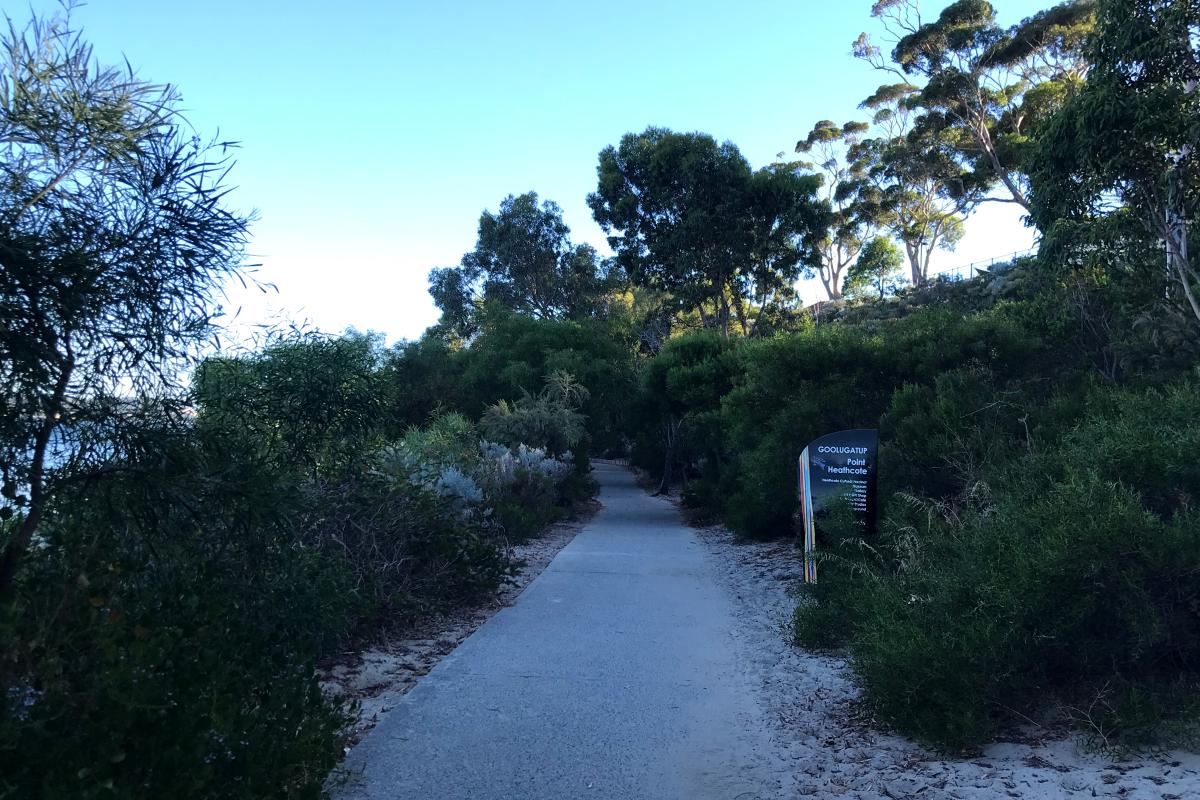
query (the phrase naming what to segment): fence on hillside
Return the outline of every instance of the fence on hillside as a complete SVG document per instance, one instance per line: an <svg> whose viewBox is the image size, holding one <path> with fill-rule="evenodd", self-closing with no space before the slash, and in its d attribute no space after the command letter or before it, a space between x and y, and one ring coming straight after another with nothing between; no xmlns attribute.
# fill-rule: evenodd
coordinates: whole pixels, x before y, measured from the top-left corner
<svg viewBox="0 0 1200 800"><path fill-rule="evenodd" d="M1038 249L1037 244L1029 248L971 263L935 273L929 276L931 280L939 279L949 281L959 281L973 278L988 271L997 265L1006 265L1018 258L1035 255Z"/></svg>

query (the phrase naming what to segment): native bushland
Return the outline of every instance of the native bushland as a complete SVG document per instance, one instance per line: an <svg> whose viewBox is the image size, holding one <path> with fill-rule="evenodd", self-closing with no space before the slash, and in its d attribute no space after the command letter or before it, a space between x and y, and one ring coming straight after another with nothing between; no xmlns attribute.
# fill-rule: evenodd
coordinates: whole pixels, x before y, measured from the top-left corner
<svg viewBox="0 0 1200 800"><path fill-rule="evenodd" d="M228 205L229 143L202 139L180 117L176 91L94 63L87 45L62 19L7 29L0 77L0 798L319 797L352 710L321 694L315 665L335 649L490 593L514 572L507 544L535 535L592 492L588 454L627 455L694 511L753 538L793 536L796 457L812 438L847 427L880 428L880 529L867 537L834 513L819 530L820 579L797 608L793 635L805 645L846 648L876 719L955 751L976 746L1014 722L1071 723L1101 744L1195 742L1200 697L1200 425L1200 347L1197 131L1200 71L1195 0L1066 2L1005 28L990 3L964 0L923 21L907 0L880 0L872 8L888 46L860 37L854 53L892 77L862 104L867 120L819 121L795 147L802 159L753 168L732 142L654 127L627 134L596 156L597 186L587 201L614 254L572 240L559 205L528 191L481 213L474 250L429 277L441 320L417 339L386 347L377 335L290 332L241 351L219 348L215 290L240 275L252 217ZM1019 205L1042 235L1037 254L957 284L930 275L931 254L964 236L963 219L988 201ZM818 275L831 303L805 309L796 280Z"/></svg>
<svg viewBox="0 0 1200 800"><path fill-rule="evenodd" d="M1200 328L1197 324L1195 114L1200 65L1196 34L1200 14L1193 2L1063 2L1005 29L989 3L957 2L922 20L915 3L890 0L873 5L891 52L862 36L855 54L895 78L864 102L870 124L819 122L796 149L820 158L801 167L821 174L833 222L818 242L826 290L843 268L857 295L759 339L749 336L720 345L698 333L672 339L642 374L642 395L630 416L634 460L669 484L682 483L684 501L751 537L792 535L797 455L812 438L842 428L880 427L880 530L867 538L834 513L820 531L821 579L797 610L794 633L802 644L847 647L877 718L935 744L954 749L976 746L1008 724L1070 722L1103 747L1132 742L1195 743L1200 679L1197 498L1200 480L1194 466ZM1038 254L959 285L929 279L929 252L960 235L960 219L983 202L1015 202L1043 233ZM912 287L887 287L897 258L868 252L868 237L888 234L906 251Z"/></svg>
<svg viewBox="0 0 1200 800"><path fill-rule="evenodd" d="M967 284L934 287L876 308L770 340L731 342L696 334L672 340L643 374L643 395L635 409L634 460L669 483L682 483L684 501L702 515L722 517L736 532L755 537L794 536L796 456L809 441L833 429L880 427L880 531L867 538L834 514L819 531L821 578L796 611L796 636L806 645L848 647L863 682L865 699L884 722L948 749L972 746L1025 718L1073 722L1102 745L1133 741L1179 742L1191 735L1200 669L1195 573L1200 567L1195 499L1200 483L1192 455L1197 444L1197 371L1163 368L1134 329L1099 348L1119 347L1130 365L1116 380L1103 374L1103 354L1080 345L1088 328L1045 263L1027 262L999 275Z"/></svg>
<svg viewBox="0 0 1200 800"><path fill-rule="evenodd" d="M218 351L215 294L224 280L239 275L250 218L227 206L228 144L203 145L179 115L176 91L97 64L66 18L8 28L0 70L0 375L0 472L0 797L75 798L316 798L343 752L343 736L354 710L321 692L316 665L337 648L496 590L516 569L508 545L539 532L595 489L587 475L587 391L567 370L590 360L549 335L529 334L501 360L532 364L480 386L484 347L468 356L430 339L386 349L371 335L274 334L254 351ZM468 395L536 417L536 427L488 419L491 440L452 404ZM498 336L499 322L479 325L481 343ZM582 376L598 390L596 376L620 374L619 366ZM613 338L577 335L602 347Z"/></svg>

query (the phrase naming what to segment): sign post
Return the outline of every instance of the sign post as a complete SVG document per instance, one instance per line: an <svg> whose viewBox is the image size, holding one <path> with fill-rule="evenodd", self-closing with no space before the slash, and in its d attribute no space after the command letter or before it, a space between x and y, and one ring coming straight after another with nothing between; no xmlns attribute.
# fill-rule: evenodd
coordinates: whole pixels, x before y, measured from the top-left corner
<svg viewBox="0 0 1200 800"><path fill-rule="evenodd" d="M810 443L801 453L798 466L798 486L801 509L805 557L804 578L806 583L816 582L815 548L816 544L816 516L837 498L847 498L857 521L868 535L875 532L878 435L877 429L855 429L825 435Z"/></svg>

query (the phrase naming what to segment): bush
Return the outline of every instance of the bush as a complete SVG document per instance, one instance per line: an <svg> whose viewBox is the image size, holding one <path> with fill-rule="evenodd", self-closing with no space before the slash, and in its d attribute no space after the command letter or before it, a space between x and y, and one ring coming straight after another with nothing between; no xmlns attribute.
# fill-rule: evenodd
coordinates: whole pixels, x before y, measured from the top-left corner
<svg viewBox="0 0 1200 800"><path fill-rule="evenodd" d="M713 487L719 473L724 445L723 425L719 412L722 398L728 393L740 369L733 343L709 331L699 331L669 340L643 372L641 386L631 414L636 426L632 456L633 463L660 479L665 490L675 481L677 472L685 482L702 475L701 485L685 492L685 501L716 510L718 494L704 492L703 487Z"/></svg>
<svg viewBox="0 0 1200 800"><path fill-rule="evenodd" d="M877 427L895 392L903 386L929 386L945 371L957 368L991 370L1001 374L1018 374L1039 364L1035 357L1046 346L1014 320L1007 309L965 318L948 311L931 310L881 324L877 331L864 327L829 325L785 338L748 344L739 351L744 368L742 378L721 403L730 456L722 481L727 519L736 532L755 538L788 534L796 505L795 488L796 459L807 444L819 436L844 428Z"/></svg>
<svg viewBox="0 0 1200 800"><path fill-rule="evenodd" d="M541 392L536 395L525 394L515 402L501 400L486 409L480 421L480 427L486 437L514 447L526 445L544 449L554 455L563 455L581 443L586 435L586 416L577 410L590 396L589 392L568 373L557 371L549 375Z"/></svg>
<svg viewBox="0 0 1200 800"><path fill-rule="evenodd" d="M22 561L13 602L0 605L0 798L315 798L342 753L342 734L352 711L321 695L316 663L352 637L369 637L379 625L411 622L424 612L492 592L515 571L505 539L531 535L559 515L585 480L587 464L530 447L481 444L475 424L460 414L444 414L390 442L378 346L371 337L302 337L274 341L258 354L206 361L195 376L195 414L170 413L183 402L127 404L124 438L96 451L94 471L68 471L47 509L34 550ZM19 511L0 505L0 544L22 520ZM21 488L4 486L9 501Z"/></svg>
<svg viewBox="0 0 1200 800"><path fill-rule="evenodd" d="M60 497L44 527L40 544L20 573L17 600L0 610L0 686L0 797L79 798L193 797L198 798L318 798L326 772L340 759L340 732L347 720L346 710L321 695L314 667L319 652L348 629L355 611L350 576L336 564L295 546L269 472L224 468L196 442L175 442L158 462L87 482Z"/></svg>
<svg viewBox="0 0 1200 800"><path fill-rule="evenodd" d="M481 334L466 348L457 353L462 373L457 394L464 399L460 410L474 418L481 417L489 405L528 395L538 396L554 373L567 373L589 393L576 409L586 417L587 434L598 450L623 450L628 398L635 392L634 343L632 332L617 320L569 320L535 319L489 307ZM545 446L544 442L524 441L532 445Z"/></svg>
<svg viewBox="0 0 1200 800"><path fill-rule="evenodd" d="M1200 519L1191 501L1200 481L1192 462L1179 456L1194 447L1200 426L1194 411L1200 401L1200 381L1190 379L1149 391L1097 389L1084 420L1073 430L985 470L981 480L943 504L899 495L889 506L879 540L869 544L831 531L815 600L797 610L796 629L800 640L821 645L848 641L869 702L882 719L931 743L954 749L976 745L1018 715L1038 716L1048 697L1059 697L1062 708L1108 743L1152 734L1163 718L1197 706L1195 689L1200 683L1200 588L1193 578L1200 568ZM1190 687L1192 702L1175 703L1184 687Z"/></svg>

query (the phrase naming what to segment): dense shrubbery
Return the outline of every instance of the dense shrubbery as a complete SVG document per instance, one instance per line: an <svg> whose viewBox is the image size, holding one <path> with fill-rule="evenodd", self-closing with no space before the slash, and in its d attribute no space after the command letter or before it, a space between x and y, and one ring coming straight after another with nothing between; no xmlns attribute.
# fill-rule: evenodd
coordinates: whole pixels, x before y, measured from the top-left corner
<svg viewBox="0 0 1200 800"><path fill-rule="evenodd" d="M626 407L634 389L633 337L629 322L617 313L607 319L560 320L534 319L490 308L478 337L466 348L454 354L461 377L458 384L459 409L475 418L496 402L542 393L553 373L569 373L588 393L577 409L587 417L590 446L598 452L623 450L626 427Z"/></svg>
<svg viewBox="0 0 1200 800"><path fill-rule="evenodd" d="M883 719L936 743L956 747L980 742L1015 710L1036 716L1047 694L1060 699L1069 713L1105 742L1155 736L1151 724L1163 718L1186 721L1200 689L1200 587L1194 579L1200 564L1200 525L1192 494L1200 482L1193 454L1200 443L1200 379L1192 376L1153 390L1098 390L1081 419L1061 437L1033 437L1010 457L990 457L965 489L942 502L895 495L878 540L867 543L847 531L828 530L821 582L814 588L815 603L800 606L796 633L809 644L850 643L869 700Z"/></svg>
<svg viewBox="0 0 1200 800"><path fill-rule="evenodd" d="M903 387L929 385L944 371L956 368L1032 370L1050 355L1015 307L1008 306L969 316L939 309L860 325L821 325L793 335L720 347L730 352L697 374L696 355L679 367L674 362L701 347L707 333L691 344L672 344L646 372L637 463L658 472L666 462L668 443L661 433L671 416L691 421L690 448L703 450L705 462L676 443L672 459L687 473L703 472L721 491L690 491L696 502L715 503L738 533L765 538L788 533L795 504L795 458L808 442L828 431L854 427L874 427L887 409L894 393ZM660 408L664 398L676 397L676 408ZM703 391L684 387L689 376Z"/></svg>
<svg viewBox="0 0 1200 800"><path fill-rule="evenodd" d="M1069 283L1036 279L1049 265L1027 262L1005 273L1006 292L985 290L990 279L924 291L928 304L915 306L909 295L774 340L731 343L696 335L672 341L645 372L634 459L660 475L666 462L684 477L684 501L724 518L737 532L755 537L792 535L796 456L809 441L827 432L852 427L880 427L880 534L865 541L840 513L824 521L821 533L821 579L797 611L796 636L807 645L848 647L877 717L934 744L958 749L982 742L1002 725L1028 717L1071 719L1101 745L1193 734L1200 693L1200 524L1197 518L1200 376L1173 366L1164 347L1140 336L1123 298L1109 289L1081 308ZM1104 314L1110 323L1104 341L1096 340L1087 315ZM669 439L669 419L698 421ZM1124 353L1124 366L1106 360L1105 351Z"/></svg>
<svg viewBox="0 0 1200 800"><path fill-rule="evenodd" d="M389 435L388 356L367 336L278 340L255 354L206 360L193 381L196 415L160 415L155 426L142 425L119 453L57 494L18 576L14 603L3 608L0 627L4 655L0 660L0 797L317 797L326 772L340 759L340 735L350 711L319 692L315 662L349 637L368 635L377 624L399 625L431 609L491 592L514 571L507 544L533 535L592 490L586 460L525 445L483 442L475 424L459 413L444 413L396 438ZM578 388L538 430L554 442L577 443L583 432Z"/></svg>

